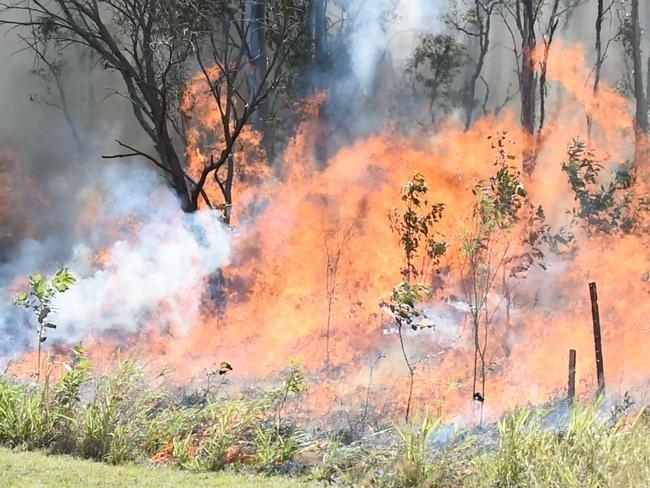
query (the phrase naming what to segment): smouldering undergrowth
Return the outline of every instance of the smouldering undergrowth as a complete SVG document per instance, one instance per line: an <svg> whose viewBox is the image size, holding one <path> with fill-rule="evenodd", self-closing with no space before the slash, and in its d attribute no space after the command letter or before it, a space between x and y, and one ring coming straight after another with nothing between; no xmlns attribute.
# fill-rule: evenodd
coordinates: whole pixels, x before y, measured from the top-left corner
<svg viewBox="0 0 650 488"><path fill-rule="evenodd" d="M121 362L113 373L96 377L92 375L89 362L82 353L77 352L76 360L67 365L67 373L57 383L49 373L41 384L20 383L8 377L0 378L0 442L7 446L28 449L47 449L55 453L65 453L116 464L150 460L196 470L218 470L232 463L269 467L285 462L298 447L298 435L286 416L291 398L304 390L304 377L297 363L290 368L287 378L275 389L258 394L250 398L241 397L224 400L214 398L209 390L191 401L183 401L161 387L148 383L142 370L133 359Z"/></svg>
<svg viewBox="0 0 650 488"><path fill-rule="evenodd" d="M475 430L454 430L438 417L420 413L408 425L396 425L353 439L313 432L297 426L294 406L306 387L306 377L295 363L277 388L251 395L224 398L209 390L182 399L147 379L134 360L123 360L113 373L95 377L82 351L78 350L60 381L47 373L39 384L20 382L10 377L0 378L0 444L26 450L40 449L117 464L164 464L199 472L229 469L287 474L345 486L427 487L642 487L650 475L650 418L644 409L631 416L628 402L608 414L601 404L574 407L568 413L560 409L521 408L505 416L497 425Z"/></svg>
<svg viewBox="0 0 650 488"><path fill-rule="evenodd" d="M352 486L415 487L559 487L645 487L650 476L650 419L644 410L633 416L618 411L605 415L600 404L594 406L577 406L565 415L540 409L522 408L507 415L494 427L471 432L457 432L449 438L443 435L447 431L438 420L425 416L404 427L396 427L397 437L369 448L367 442L361 441L355 445L341 447L318 468L322 477Z"/></svg>

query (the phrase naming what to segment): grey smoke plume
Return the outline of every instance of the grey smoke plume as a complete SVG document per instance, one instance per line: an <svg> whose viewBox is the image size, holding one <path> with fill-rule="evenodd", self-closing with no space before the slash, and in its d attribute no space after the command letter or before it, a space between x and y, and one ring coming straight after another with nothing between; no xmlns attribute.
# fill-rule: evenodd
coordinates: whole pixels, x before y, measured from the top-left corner
<svg viewBox="0 0 650 488"><path fill-rule="evenodd" d="M132 162L128 164L113 163L98 171L92 181L88 181L69 197L80 209L79 219L67 239L55 235L43 240L28 239L21 242L5 264L0 265L0 358L33 341L34 336L27 326L28 315L10 304L15 291L15 279L39 271L54 271L53 262L60 253L63 240L75 243L69 248L66 263L79 282L56 300L53 320L59 326L51 335L52 341L72 342L113 330L125 333L135 332L153 319L158 326L164 327L173 324L178 327L194 323L199 313L205 279L227 262L230 247L228 233L214 212L202 211L189 215L182 212L172 191L165 186L160 176L143 164ZM99 263L96 256L104 253L107 262Z"/></svg>
<svg viewBox="0 0 650 488"><path fill-rule="evenodd" d="M22 47L15 36L7 35L0 47L0 63L11 68L0 72L0 158L11 186L3 189L3 202L8 210L0 224L0 364L36 343L32 317L12 303L14 296L24 289L26 277L37 272L50 276L61 265L69 266L79 281L56 302L52 318L59 326L50 335L47 345L61 341L70 342L109 331L127 333L139 330L145 323L181 327L194 323L200 308L205 279L226 262L230 247L228 234L214 215L202 211L190 216L182 212L175 197L158 173L145 163L132 160L125 164L100 160L99 155L115 152L115 138L147 149L126 101L110 94L119 86L111 73L89 67L93 60L72 51L64 79L70 109L82 147L76 141L60 110L45 103L48 98L56 102L59 94L46 88L43 79L33 73L34 59L27 53L12 55ZM101 264L97 258L99 252L107 256L107 262Z"/></svg>
<svg viewBox="0 0 650 488"><path fill-rule="evenodd" d="M417 39L420 35L431 32L440 32L443 27L440 17L445 0L350 0L349 9L354 17L353 31L350 37L350 57L352 69L365 93L369 92L375 79L377 67L380 60L390 54L389 58L398 63L410 56Z"/></svg>

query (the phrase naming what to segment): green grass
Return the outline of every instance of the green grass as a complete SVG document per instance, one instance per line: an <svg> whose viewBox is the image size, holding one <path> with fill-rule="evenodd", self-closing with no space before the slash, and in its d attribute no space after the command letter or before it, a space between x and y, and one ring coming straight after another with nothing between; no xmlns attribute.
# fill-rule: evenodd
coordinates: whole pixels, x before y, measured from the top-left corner
<svg viewBox="0 0 650 488"><path fill-rule="evenodd" d="M650 416L647 408L633 408L633 400L627 396L612 408L601 403L578 405L567 411L565 403L543 408L522 408L509 413L495 425L457 430L444 444L436 440L444 422L425 413L407 425L395 425L347 444L337 436L324 438L304 429L286 414L288 402L302 394L304 381L302 370L294 366L279 387L252 395L219 398L206 389L201 401L186 405L173 393L147 382L141 368L133 361L123 361L110 375L93 376L88 362L82 356L58 382L46 374L41 384L25 383L9 377L0 377L0 445L21 451L0 450L0 488L16 486L157 486L307 486L307 479L357 487L396 488L647 488L650 477ZM249 473L291 473L293 478L266 477ZM152 458L173 466L158 467L151 465Z"/></svg>
<svg viewBox="0 0 650 488"><path fill-rule="evenodd" d="M248 397L215 398L206 390L200 401L192 405L184 405L180 398L160 386L154 386L146 380L143 370L132 360L121 361L113 373L93 377L88 360L82 356L58 382L48 372L39 384L21 382L11 378L0 376L0 445L28 450L43 449L55 454L68 454L116 465L147 462L151 457L171 449L165 456L165 462L193 471L219 471L231 464L246 464L263 471L288 463L301 446L301 439L291 420L285 415L287 404L300 394L303 382L301 369L294 365L284 382L279 387Z"/></svg>
<svg viewBox="0 0 650 488"><path fill-rule="evenodd" d="M75 459L69 456L47 455L40 452L19 452L0 447L0 485L4 488L17 488L46 487L50 488L69 487L123 487L154 488L172 487L176 488L215 487L303 488L321 486L321 484L304 482L280 477L266 477L259 475L236 474L225 471L217 473L194 473L166 467L139 465L112 466L104 463Z"/></svg>

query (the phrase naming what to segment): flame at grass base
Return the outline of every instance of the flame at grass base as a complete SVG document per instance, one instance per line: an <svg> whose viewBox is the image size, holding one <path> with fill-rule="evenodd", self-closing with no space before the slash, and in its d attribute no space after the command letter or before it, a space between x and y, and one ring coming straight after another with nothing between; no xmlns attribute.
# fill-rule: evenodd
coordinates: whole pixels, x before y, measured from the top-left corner
<svg viewBox="0 0 650 488"><path fill-rule="evenodd" d="M488 137L506 130L514 155L536 147L536 171L526 183L532 201L542 205L554 230L567 223L574 199L560 165L573 138L587 139L586 113L593 119L591 144L603 161L623 162L632 156L633 134L629 102L604 85L597 100L583 82L589 74L582 48L553 46L562 53L561 66L551 52L548 77L554 88L544 132L533 141L521 131L515 113L479 119L468 132L449 121L428 131L391 124L386 130L338 150L322 171L314 159L314 120L305 120L283 156L281 178L254 169L254 179L239 173L235 188L234 224L229 261L223 268L227 297L222 305L203 300L210 276L227 258L210 245L202 246L188 223L149 227L146 222L120 230L123 236L101 251L106 263L87 273L76 291L60 302L63 322L94 324L124 309L137 320L127 325L123 316L111 337L102 326L86 345L101 367L111 365L116 347L145 361L152 369L170 366L175 382L195 384L224 358L235 367L230 377L245 385L271 378L288 365L290 357L300 357L314 379L305 409L315 415L334 410L338 399L359 407L366 399L393 415L403 409L409 381L390 319L378 307L400 279L401 251L388 223L388 211L399 203L399 188L418 170L429 183L432 200L446 204L440 229L451 249L435 278L436 294L429 307L437 318L437 329L406 334L406 348L416 363L414 405L440 408L449 415L471 413L473 348L470 327L462 310L462 292L460 284L460 237L471 215L474 182L492 175L495 152ZM596 281L599 286L606 374L610 391L644 387L650 379L650 311L648 307L650 256L649 235L587 235L576 227L576 251L559 256L547 251L547 271L537 269L515 284L509 321L502 312L495 313L490 329L485 398L488 415L495 415L517 404L542 402L565 389L568 349L577 349L579 393L589 392L595 382L588 281ZM327 259L340 251L331 308L328 312ZM206 158L195 137L186 151L195 171ZM102 220L106 205L101 203L90 222L79 222L90 233ZM156 214L156 193L149 193L143 215ZM259 147L243 159L259 170ZM196 117L213 117L207 97ZM206 231L211 217L199 213L195 222ZM330 312L329 365L325 369L328 313ZM638 168L641 187L648 170L644 163ZM32 358L26 357L16 368L26 370ZM72 303L90 302L81 314ZM502 302L498 290L491 297L493 305ZM193 83L195 104L201 89ZM101 281L107 271L115 281ZM194 122L205 131L211 124ZM254 145L253 133L245 144ZM162 266L169 274L157 273Z"/></svg>

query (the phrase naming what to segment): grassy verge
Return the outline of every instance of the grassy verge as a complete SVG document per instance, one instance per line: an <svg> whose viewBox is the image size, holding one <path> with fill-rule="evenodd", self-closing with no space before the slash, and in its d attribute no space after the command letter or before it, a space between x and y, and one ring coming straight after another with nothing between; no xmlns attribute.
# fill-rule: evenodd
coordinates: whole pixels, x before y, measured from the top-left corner
<svg viewBox="0 0 650 488"><path fill-rule="evenodd" d="M215 473L192 473L163 466L153 467L139 465L115 466L91 461L75 459L68 456L54 456L36 452L18 452L0 447L0 486L7 488L40 487L56 488L71 487L123 487L154 488L172 487L177 488L216 487L305 488L319 485L278 477L268 477L230 473L226 471Z"/></svg>
<svg viewBox="0 0 650 488"><path fill-rule="evenodd" d="M59 381L47 374L40 384L19 382L14 378L0 377L0 445L37 452L33 455L4 450L0 456L0 487L11 486L305 486L306 478L345 486L383 488L584 488L647 488L650 477L650 416L647 408L635 408L630 397L611 407L600 402L568 408L564 400L541 408L522 408L511 412L496 424L452 430L439 419L426 414L416 415L408 425L390 425L354 438L343 433L326 435L301 428L287 407L305 391L304 372L295 364L278 387L244 396L222 397L208 389L197 397L180 397L147 381L141 369L132 360L121 363L113 373L96 377L84 357L78 357ZM151 462L178 467L153 467ZM101 465L90 461L73 460L79 458L105 462ZM291 474L291 479L270 476ZM75 459L57 456L61 454L72 455ZM56 456L44 457L44 450Z"/></svg>

